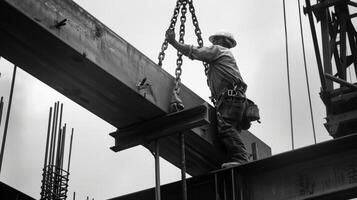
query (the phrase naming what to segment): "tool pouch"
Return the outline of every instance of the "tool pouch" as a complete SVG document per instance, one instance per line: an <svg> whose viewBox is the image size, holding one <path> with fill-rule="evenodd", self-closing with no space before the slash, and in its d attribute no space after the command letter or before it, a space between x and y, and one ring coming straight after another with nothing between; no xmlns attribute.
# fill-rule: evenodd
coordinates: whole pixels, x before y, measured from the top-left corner
<svg viewBox="0 0 357 200"><path fill-rule="evenodd" d="M248 121L258 121L260 124L260 119L259 110L258 106L251 100L249 99L247 99L246 104L245 116Z"/></svg>
<svg viewBox="0 0 357 200"><path fill-rule="evenodd" d="M261 123L260 120L259 109L257 105L251 100L247 98L245 102L246 104L244 114L243 113L242 128L243 130L247 130L250 128L252 120L253 121L258 121L256 122Z"/></svg>

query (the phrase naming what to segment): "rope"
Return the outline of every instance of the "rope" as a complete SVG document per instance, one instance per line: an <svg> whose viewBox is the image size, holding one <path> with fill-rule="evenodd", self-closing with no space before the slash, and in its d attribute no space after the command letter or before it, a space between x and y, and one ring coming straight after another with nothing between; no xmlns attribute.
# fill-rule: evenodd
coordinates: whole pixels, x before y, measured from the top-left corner
<svg viewBox="0 0 357 200"><path fill-rule="evenodd" d="M290 82L289 63L289 59L288 54L289 56L288 49L288 39L287 28L286 15L286 11L285 0L283 0L283 4L284 22L285 35L286 57L287 71L288 87L289 99L290 117L290 122L291 134L292 148L294 151L294 142L293 125L292 106L291 91Z"/></svg>
<svg viewBox="0 0 357 200"><path fill-rule="evenodd" d="M302 23L301 10L300 5L300 0L298 0L299 19L300 27L300 32L302 44L303 56L305 72L307 88L308 94L309 104L311 120L313 131L314 142L316 145L316 134L315 130L313 114L312 107L311 99L310 88L309 79L307 71L306 57L305 50L304 39Z"/></svg>

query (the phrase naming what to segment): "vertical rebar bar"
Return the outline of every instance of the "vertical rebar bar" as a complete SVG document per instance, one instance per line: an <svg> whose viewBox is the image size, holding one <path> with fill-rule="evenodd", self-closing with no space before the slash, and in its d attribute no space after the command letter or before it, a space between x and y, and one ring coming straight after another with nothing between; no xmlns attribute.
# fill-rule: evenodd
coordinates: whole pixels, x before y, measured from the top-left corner
<svg viewBox="0 0 357 200"><path fill-rule="evenodd" d="M56 102L57 109L55 114L54 123L53 141L52 157L51 163L53 164L51 165L54 165L56 146L57 129L58 122L59 106L59 102Z"/></svg>
<svg viewBox="0 0 357 200"><path fill-rule="evenodd" d="M58 169L59 167L59 161L60 157L59 153L60 155L61 142L62 140L61 139L63 130L61 129L59 129L57 142L56 153L55 164L55 168Z"/></svg>
<svg viewBox="0 0 357 200"><path fill-rule="evenodd" d="M49 184L49 190L50 198L55 198L55 179L54 175L55 171L54 165L56 140L56 123L57 123L56 119L58 116L58 114L59 106L57 102L55 104L53 119L52 124L52 134L51 138L50 157L51 158L49 162L48 168Z"/></svg>
<svg viewBox="0 0 357 200"><path fill-rule="evenodd" d="M15 64L13 71L12 81L10 91L9 100L6 117L5 122L5 124L3 136L1 149L0 156L0 174L1 172L2 164L4 152L6 139L8 127L8 125L10 114L12 101L14 86L15 83L16 73L17 66Z"/></svg>
<svg viewBox="0 0 357 200"><path fill-rule="evenodd" d="M62 125L62 121L63 107L63 103L61 103L60 109L60 113L59 122L58 131L61 129Z"/></svg>
<svg viewBox="0 0 357 200"><path fill-rule="evenodd" d="M46 142L45 153L44 166L44 170L47 164L48 152L49 141L50 135L51 122L52 110L52 106L49 111L48 125L47 134Z"/></svg>
<svg viewBox="0 0 357 200"><path fill-rule="evenodd" d="M61 154L60 156L61 150L61 148L62 144L61 146L63 131L63 129L61 129L62 120L63 104L61 103L59 114L59 118L58 133L57 149L56 152L56 168L59 168L60 164L60 160ZM58 105L59 107L59 103L58 101Z"/></svg>
<svg viewBox="0 0 357 200"><path fill-rule="evenodd" d="M56 114L58 109L57 107L57 103L55 103L54 108L52 123L51 139L50 147L50 151L49 166L52 166L53 162L53 152L54 140L53 142L54 138L55 126L55 122Z"/></svg>
<svg viewBox="0 0 357 200"><path fill-rule="evenodd" d="M69 152L68 163L67 172L69 173L70 168L70 164L71 158L72 150L73 136L74 130L72 127L72 130L70 142L70 147Z"/></svg>
<svg viewBox="0 0 357 200"><path fill-rule="evenodd" d="M0 125L1 127L2 115L4 102L3 101L3 97L1 97L0 104Z"/></svg>
<svg viewBox="0 0 357 200"><path fill-rule="evenodd" d="M61 151L60 156L61 154L60 161L60 168L63 169L63 164L64 152L65 146L66 130L66 123L63 128L62 139L62 143L61 141L62 146L61 147Z"/></svg>
<svg viewBox="0 0 357 200"><path fill-rule="evenodd" d="M54 172L54 183L55 187L54 189L54 193L59 196L60 194L60 171L61 171L59 167L59 160L60 154L59 156L60 151L61 143L62 130L60 129L59 129L57 142L57 146L55 155L56 155L55 161Z"/></svg>
<svg viewBox="0 0 357 200"><path fill-rule="evenodd" d="M158 138L155 142L155 200L161 200L161 196L160 179L160 146Z"/></svg>
<svg viewBox="0 0 357 200"><path fill-rule="evenodd" d="M61 103L60 109L59 122L58 131L61 131L61 137L59 137L59 141L60 139L59 144L60 144L57 151L58 151L58 165L59 169L61 165L61 160L62 154L61 156L62 151L61 146L62 148L62 140L64 129L63 131L64 127L62 127L62 122L63 107L63 103ZM61 129L62 128L62 131Z"/></svg>
<svg viewBox="0 0 357 200"><path fill-rule="evenodd" d="M187 192L186 175L186 167L185 150L185 137L183 132L181 133L180 133L181 151L181 174L182 192L182 200L187 200Z"/></svg>

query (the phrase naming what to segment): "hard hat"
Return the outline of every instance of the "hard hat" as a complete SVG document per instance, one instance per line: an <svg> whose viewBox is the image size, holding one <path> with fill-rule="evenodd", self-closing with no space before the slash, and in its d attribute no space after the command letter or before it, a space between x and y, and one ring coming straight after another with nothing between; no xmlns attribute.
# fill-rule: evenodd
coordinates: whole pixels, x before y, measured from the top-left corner
<svg viewBox="0 0 357 200"><path fill-rule="evenodd" d="M229 39L230 43L231 41L231 45L230 49L231 48L235 47L237 43L232 34L228 32L223 31L219 31L221 32L218 32L214 34L209 37L209 41L213 43L214 39L217 37L224 37L228 39Z"/></svg>

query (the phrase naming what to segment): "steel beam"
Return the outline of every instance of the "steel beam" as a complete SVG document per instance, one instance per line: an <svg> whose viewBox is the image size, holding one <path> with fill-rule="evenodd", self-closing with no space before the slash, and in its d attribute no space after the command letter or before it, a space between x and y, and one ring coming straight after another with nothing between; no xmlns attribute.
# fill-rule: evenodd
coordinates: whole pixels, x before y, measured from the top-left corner
<svg viewBox="0 0 357 200"><path fill-rule="evenodd" d="M119 129L125 127L166 115L169 110L169 103L174 81L174 78L135 48L96 19L71 0L2 0L0 4L0 55L51 87ZM201 174L218 167L223 158L223 153L217 144L214 136L216 129L212 123L203 127L192 130L186 139L188 152L186 156L188 161L187 171L193 175ZM179 140L175 137L169 137L161 140L161 156L178 167L180 162L179 147ZM182 84L180 95L187 109L202 105L205 101ZM253 142L258 141L264 147L266 154L270 155L270 148L247 132L244 139L248 146ZM214 109L210 106L208 111L214 113ZM146 145L150 150L155 148L150 145ZM252 142L249 138L253 138Z"/></svg>
<svg viewBox="0 0 357 200"><path fill-rule="evenodd" d="M111 147L112 150L116 152L130 148L141 144L143 145L148 144L160 138L184 131L187 131L194 128L209 124L208 110L209 108L208 104L204 104L193 108L175 113L171 113L165 116L146 121L142 123L133 125L129 127L119 129L115 132L109 134L115 138L115 146Z"/></svg>
<svg viewBox="0 0 357 200"><path fill-rule="evenodd" d="M245 169L241 168L238 172L242 173L245 184L245 198L250 200L261 199L287 200L292 199L314 199L320 196L336 194L343 190L357 187L357 135L353 135L312 146L300 149L296 151L280 154L269 159L265 159L260 162L253 163L250 167L246 166ZM342 198L334 198L337 199L344 199ZM357 193L355 190L355 196Z"/></svg>
<svg viewBox="0 0 357 200"><path fill-rule="evenodd" d="M314 199L344 199L357 197L357 134L354 134L292 151L284 153L229 169L222 169L204 176L193 177L187 180L188 190L188 199L201 199L210 200L225 199L224 195L231 197L237 195L235 199L254 200L291 200ZM179 193L180 181L162 186L162 199L179 200L180 198ZM111 200L153 199L153 189L147 190L114 198ZM219 179L223 179L222 183Z"/></svg>

